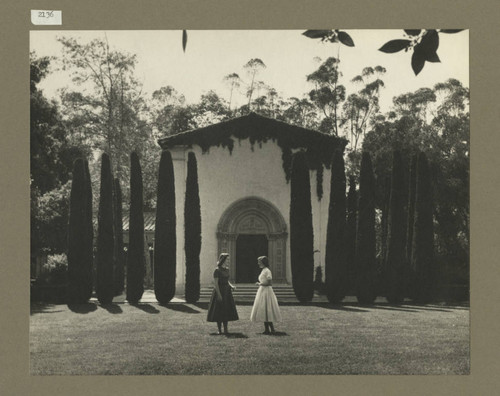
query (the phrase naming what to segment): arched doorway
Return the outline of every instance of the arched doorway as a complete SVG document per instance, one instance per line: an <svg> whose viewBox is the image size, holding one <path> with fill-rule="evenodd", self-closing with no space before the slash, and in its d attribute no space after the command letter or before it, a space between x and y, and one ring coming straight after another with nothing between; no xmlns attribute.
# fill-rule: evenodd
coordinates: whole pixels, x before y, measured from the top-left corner
<svg viewBox="0 0 500 396"><path fill-rule="evenodd" d="M242 283L255 283L259 272L256 260L258 256L265 255L269 256L270 266L273 276L274 283L286 282L286 243L287 237L286 224L283 217L276 207L269 202L257 197L250 197L235 202L227 208L221 217L217 228L218 248L218 253L229 252L231 259L230 278L233 282Z"/></svg>

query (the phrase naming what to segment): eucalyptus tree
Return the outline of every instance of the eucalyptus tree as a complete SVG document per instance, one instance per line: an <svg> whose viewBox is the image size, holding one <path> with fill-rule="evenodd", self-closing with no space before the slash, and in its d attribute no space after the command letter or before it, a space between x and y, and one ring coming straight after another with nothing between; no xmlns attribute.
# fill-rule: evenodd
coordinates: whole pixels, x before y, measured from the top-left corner
<svg viewBox="0 0 500 396"><path fill-rule="evenodd" d="M230 90L230 94L229 98L228 109L231 110L231 106L233 94L233 91L239 89L242 83L241 79L237 73L233 73L226 75L223 80L229 86Z"/></svg>
<svg viewBox="0 0 500 396"><path fill-rule="evenodd" d="M250 107L254 90L255 79L259 72L267 67L261 59L257 58L252 58L243 66L251 80L247 93L248 99L248 106L250 110Z"/></svg>
<svg viewBox="0 0 500 396"><path fill-rule="evenodd" d="M321 64L317 70L307 76L307 81L314 83L315 88L309 92L309 96L312 102L317 106L319 110L323 112L324 117L320 125L320 130L326 133L330 133L339 136L338 126L339 122L340 104L346 99L346 90L345 86L340 84L339 81L342 74L339 69L339 59L334 57L329 57Z"/></svg>

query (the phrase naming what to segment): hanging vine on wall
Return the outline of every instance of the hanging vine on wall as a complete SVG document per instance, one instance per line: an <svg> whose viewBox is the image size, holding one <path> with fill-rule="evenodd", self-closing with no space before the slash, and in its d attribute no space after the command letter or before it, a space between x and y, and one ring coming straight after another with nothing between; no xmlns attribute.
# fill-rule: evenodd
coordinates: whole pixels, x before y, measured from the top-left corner
<svg viewBox="0 0 500 396"><path fill-rule="evenodd" d="M260 146L270 140L275 141L282 151L282 164L287 183L290 181L291 162L293 150L305 150L309 169L317 171L317 193L318 199L322 199L323 191L322 181L323 177L323 166L330 169L332 154L337 147L344 149L347 142L343 139L293 125L252 113L248 115L196 130L189 131L159 139L160 146L164 149L170 149L175 146L186 146L199 145L203 154L208 153L211 147L220 147L227 148L231 155L234 148L233 136L240 141L249 139L252 149L256 143Z"/></svg>

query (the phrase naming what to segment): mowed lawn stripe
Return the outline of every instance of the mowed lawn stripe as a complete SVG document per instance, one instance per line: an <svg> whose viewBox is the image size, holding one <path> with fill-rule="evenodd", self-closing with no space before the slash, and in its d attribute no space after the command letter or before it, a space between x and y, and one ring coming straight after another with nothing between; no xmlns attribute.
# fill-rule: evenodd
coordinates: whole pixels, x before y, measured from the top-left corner
<svg viewBox="0 0 500 396"><path fill-rule="evenodd" d="M216 324L206 322L206 307L187 304L173 304L165 307L153 303L134 306L126 304L114 304L108 307L90 305L72 310L65 305L33 305L30 320L30 339L31 373L37 375L81 374L146 375L307 374L467 374L469 370L469 312L466 307L428 306L379 306L365 307L354 304L333 307L326 305L282 305L283 322L275 324L278 336L262 336L263 325L248 321L251 305L238 305L239 321L229 323L230 337L216 335Z"/></svg>

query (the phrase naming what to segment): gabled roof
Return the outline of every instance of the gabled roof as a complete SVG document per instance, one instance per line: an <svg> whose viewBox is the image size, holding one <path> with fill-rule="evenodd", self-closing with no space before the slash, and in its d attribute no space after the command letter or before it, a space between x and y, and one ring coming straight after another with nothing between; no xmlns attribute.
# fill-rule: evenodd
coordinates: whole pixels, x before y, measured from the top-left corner
<svg viewBox="0 0 500 396"><path fill-rule="evenodd" d="M292 149L299 148L315 148L327 146L332 152L337 147L345 148L347 141L341 138L293 125L257 114L252 113L209 126L165 137L158 140L159 145L164 149L169 149L176 146L186 146L199 145L205 153L212 146L223 146L232 151L234 144L232 137L242 140L248 138L252 144L256 143L263 143L269 140L277 140L280 146L287 146Z"/></svg>

